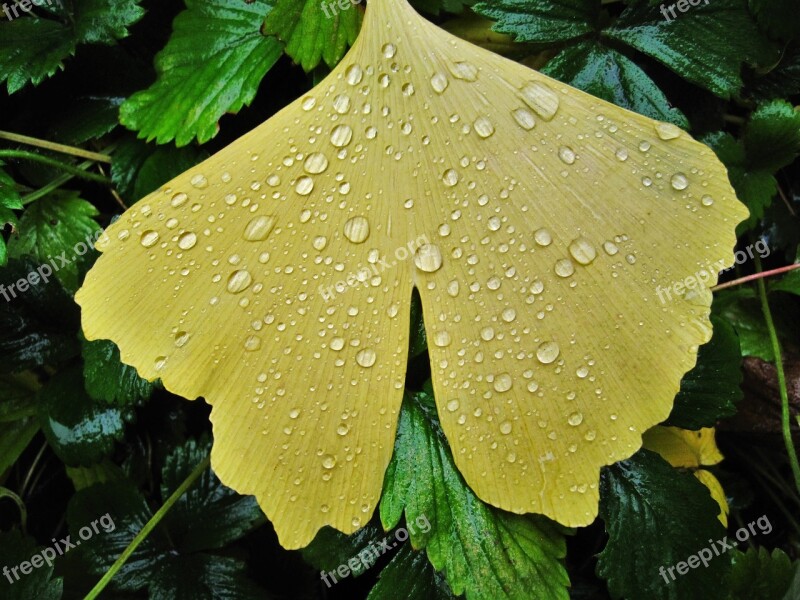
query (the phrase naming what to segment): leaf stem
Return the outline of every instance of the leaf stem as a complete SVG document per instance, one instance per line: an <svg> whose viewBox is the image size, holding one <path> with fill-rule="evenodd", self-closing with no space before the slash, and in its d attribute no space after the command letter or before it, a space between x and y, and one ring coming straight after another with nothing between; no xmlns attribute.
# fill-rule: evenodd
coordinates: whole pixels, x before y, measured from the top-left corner
<svg viewBox="0 0 800 600"><path fill-rule="evenodd" d="M0 131L0 139L16 142L46 149L60 153L88 159L98 162L110 163L112 158L108 155L94 152L71 146L61 144L27 136L10 132Z"/></svg>
<svg viewBox="0 0 800 600"><path fill-rule="evenodd" d="M190 474L164 503L161 507L151 518L95 586L85 597L84 600L94 600L106 586L139 546L169 511L175 503L210 465L210 455L200 462Z"/></svg>
<svg viewBox="0 0 800 600"><path fill-rule="evenodd" d="M14 158L33 161L48 165L74 175L88 180L106 185L112 184L106 177L88 172L68 163L32 152L17 150L0 150L0 158Z"/></svg>
<svg viewBox="0 0 800 600"><path fill-rule="evenodd" d="M781 401L782 433L795 483L798 493L800 493L800 465L791 432L791 415L781 349L768 301L764 279L756 279L763 314L767 327L773 351ZM761 273L762 269L760 258L757 254L754 258L756 263L756 270Z"/></svg>
<svg viewBox="0 0 800 600"><path fill-rule="evenodd" d="M759 271L760 272L743 277L712 287L711 290L713 292L732 287L748 282L784 273L800 268L800 262L787 266L763 272Z"/></svg>

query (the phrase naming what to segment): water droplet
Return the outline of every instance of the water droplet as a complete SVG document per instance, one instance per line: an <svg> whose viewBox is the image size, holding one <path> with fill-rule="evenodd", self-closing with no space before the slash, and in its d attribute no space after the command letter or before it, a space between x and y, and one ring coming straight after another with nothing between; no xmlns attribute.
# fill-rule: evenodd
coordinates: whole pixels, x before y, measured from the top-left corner
<svg viewBox="0 0 800 600"><path fill-rule="evenodd" d="M318 174L324 172L327 168L329 163L327 158L324 154L317 152L309 155L304 162L304 168L307 173L312 174Z"/></svg>
<svg viewBox="0 0 800 600"><path fill-rule="evenodd" d="M322 460L322 464L323 468L328 469L328 470L333 469L336 464L336 460L334 456L330 455L325 455Z"/></svg>
<svg viewBox="0 0 800 600"><path fill-rule="evenodd" d="M480 137L485 139L489 137L493 134L495 130L493 124L488 118L484 117L480 117L476 119L473 125L475 131Z"/></svg>
<svg viewBox="0 0 800 600"><path fill-rule="evenodd" d="M478 75L478 69L470 63L464 61L461 61L450 64L450 70L453 76L457 79L472 82L476 80Z"/></svg>
<svg viewBox="0 0 800 600"><path fill-rule="evenodd" d="M171 200L171 205L177 208L184 204L188 199L188 194L181 192L174 194Z"/></svg>
<svg viewBox="0 0 800 600"><path fill-rule="evenodd" d="M362 243L369 237L370 228L368 220L362 216L358 216L350 219L344 224L344 236L350 241L357 244Z"/></svg>
<svg viewBox="0 0 800 600"><path fill-rule="evenodd" d="M574 163L576 159L576 156L574 152L570 147L566 146L560 146L558 153L560 160L566 164L570 165Z"/></svg>
<svg viewBox="0 0 800 600"><path fill-rule="evenodd" d="M553 341L541 343L537 349L536 354L539 361L544 364L549 364L555 361L558 357L560 353L559 345Z"/></svg>
<svg viewBox="0 0 800 600"><path fill-rule="evenodd" d="M570 259L563 258L556 261L554 269L555 273L560 277L564 278L569 277L574 273L574 265Z"/></svg>
<svg viewBox="0 0 800 600"><path fill-rule="evenodd" d="M505 322L509 322L509 323L514 321L516 317L516 313L515 309L511 308L506 308L502 313L502 318Z"/></svg>
<svg viewBox="0 0 800 600"><path fill-rule="evenodd" d="M190 182L192 186L196 188L201 189L208 187L208 180L204 175L200 174L196 174L191 178Z"/></svg>
<svg viewBox="0 0 800 600"><path fill-rule="evenodd" d="M619 250L617 246L613 243L609 241L605 241L603 245L604 250L609 256L613 256L617 254Z"/></svg>
<svg viewBox="0 0 800 600"><path fill-rule="evenodd" d="M500 432L505 435L507 435L511 433L512 429L512 423L508 421L504 421L500 426Z"/></svg>
<svg viewBox="0 0 800 600"><path fill-rule="evenodd" d="M348 145L352 138L352 130L350 126L342 124L337 126L332 130L331 137L331 144L336 147L343 147Z"/></svg>
<svg viewBox="0 0 800 600"><path fill-rule="evenodd" d="M365 348L357 353L356 358L357 363L362 367L368 368L374 365L377 357L376 353L373 349L369 348Z"/></svg>
<svg viewBox="0 0 800 600"><path fill-rule="evenodd" d="M384 58L390 59L394 57L396 53L396 46L391 43L387 43L382 46L382 51Z"/></svg>
<svg viewBox="0 0 800 600"><path fill-rule="evenodd" d="M261 215L252 219L245 228L243 235L243 238L247 241L262 241L268 237L274 226L276 220L274 216L270 215Z"/></svg>
<svg viewBox="0 0 800 600"><path fill-rule="evenodd" d="M447 402L446 407L449 412L454 412L458 410L460 406L460 403L458 399L451 399L451 400Z"/></svg>
<svg viewBox="0 0 800 600"><path fill-rule="evenodd" d="M701 204L704 206L709 206L713 205L714 201L712 197L709 195L704 195L701 199Z"/></svg>
<svg viewBox="0 0 800 600"><path fill-rule="evenodd" d="M569 247L569 251L573 258L581 265L588 265L597 257L596 249L586 238L580 237L572 241Z"/></svg>
<svg viewBox="0 0 800 600"><path fill-rule="evenodd" d="M642 152L646 152L650 150L651 144L647 141L641 141L639 145L639 150Z"/></svg>
<svg viewBox="0 0 800 600"><path fill-rule="evenodd" d="M491 216L487 223L488 227L491 231L496 231L500 229L502 223L500 218L497 216Z"/></svg>
<svg viewBox="0 0 800 600"><path fill-rule="evenodd" d="M450 345L451 341L451 337L449 333L444 330L440 330L435 333L433 337L434 344L439 347L446 347Z"/></svg>
<svg viewBox="0 0 800 600"><path fill-rule="evenodd" d="M460 283L456 280L452 280L448 283L447 290L448 294L452 297L457 297L459 293L460 287Z"/></svg>
<svg viewBox="0 0 800 600"><path fill-rule="evenodd" d="M327 237L323 236L316 236L312 243L313 246L316 250L321 251L327 246Z"/></svg>
<svg viewBox="0 0 800 600"><path fill-rule="evenodd" d="M439 94L443 93L448 86L449 82L447 78L444 74L440 73L435 73L431 78L431 85L435 92Z"/></svg>
<svg viewBox="0 0 800 600"><path fill-rule="evenodd" d="M314 186L314 182L312 178L305 175L298 178L295 186L295 190L299 195L304 196L309 195L313 190Z"/></svg>
<svg viewBox="0 0 800 600"><path fill-rule="evenodd" d="M511 389L513 382L512 377L507 373L502 373L495 378L493 385L495 391L500 392L505 392Z"/></svg>
<svg viewBox="0 0 800 600"><path fill-rule="evenodd" d="M415 91L413 84L409 83L407 83L402 86L402 91L404 96L409 97L414 95Z"/></svg>
<svg viewBox="0 0 800 600"><path fill-rule="evenodd" d="M458 183L459 177L458 173L453 169L447 169L443 174L442 179L445 185L449 187L455 186Z"/></svg>
<svg viewBox="0 0 800 600"><path fill-rule="evenodd" d="M539 82L531 82L521 89L523 99L526 103L531 108L545 121L550 121L555 115L559 107L559 99L556 93L549 87L543 83Z"/></svg>
<svg viewBox="0 0 800 600"><path fill-rule="evenodd" d="M242 292L250 286L252 282L252 277L248 270L236 270L229 277L227 285L227 289L230 293L237 294Z"/></svg>
<svg viewBox="0 0 800 600"><path fill-rule="evenodd" d="M251 352L259 350L261 346L261 339L259 336L251 335L245 341L244 346L245 350Z"/></svg>
<svg viewBox="0 0 800 600"><path fill-rule="evenodd" d="M301 104L302 109L306 111L313 109L316 104L316 99L311 96L307 96L302 99Z"/></svg>
<svg viewBox="0 0 800 600"><path fill-rule="evenodd" d="M174 339L175 346L180 348L184 346L188 341L190 337L190 334L184 331L180 331L175 334Z"/></svg>
<svg viewBox="0 0 800 600"><path fill-rule="evenodd" d="M158 242L159 238L159 234L152 230L147 230L142 232L140 240L142 246L148 248L154 246Z"/></svg>
<svg viewBox="0 0 800 600"><path fill-rule="evenodd" d="M349 431L349 425L345 424L346 423L341 423L337 428L337 434L341 436L346 436Z"/></svg>
<svg viewBox="0 0 800 600"><path fill-rule="evenodd" d="M549 246L552 242L552 236L547 229L542 228L534 231L534 239L537 244L543 247Z"/></svg>
<svg viewBox="0 0 800 600"><path fill-rule="evenodd" d="M340 337L336 337L331 340L330 345L329 345L332 350L336 351L340 351L344 347L345 343L344 339Z"/></svg>
<svg viewBox="0 0 800 600"><path fill-rule="evenodd" d="M186 232L179 237L178 242L178 246L184 250L188 250L192 248L196 245L197 241L197 237L195 233L191 232Z"/></svg>
<svg viewBox="0 0 800 600"><path fill-rule="evenodd" d="M357 85L362 81L363 75L363 70L358 64L354 64L349 66L345 72L345 79L348 84L353 86Z"/></svg>
<svg viewBox="0 0 800 600"><path fill-rule="evenodd" d="M655 124L655 130L660 139L665 140L665 141L675 139L679 137L681 133L681 129L673 124L664 122L659 122Z"/></svg>
<svg viewBox="0 0 800 600"><path fill-rule="evenodd" d="M568 418L568 423L572 426L577 426L581 424L583 420L583 414L575 412L571 414Z"/></svg>
<svg viewBox="0 0 800 600"><path fill-rule="evenodd" d="M628 158L628 153L627 149L623 148L621 148L616 151L615 155L617 159L623 162L627 160Z"/></svg>
<svg viewBox="0 0 800 600"><path fill-rule="evenodd" d="M439 247L433 244L424 244L415 250L414 259L415 265L422 271L431 273L437 271L442 265L442 255Z"/></svg>
<svg viewBox="0 0 800 600"><path fill-rule="evenodd" d="M674 189L679 191L683 190L687 188L689 184L687 177L682 173L677 173L672 176L671 180L671 184Z"/></svg>
<svg viewBox="0 0 800 600"><path fill-rule="evenodd" d="M166 365L167 360L167 356L160 356L155 359L154 367L156 371L160 371L164 369Z"/></svg>
<svg viewBox="0 0 800 600"><path fill-rule="evenodd" d="M531 130L535 125L535 119L532 113L526 109L522 108L519 108L512 111L512 115L515 120L519 126L526 130Z"/></svg>

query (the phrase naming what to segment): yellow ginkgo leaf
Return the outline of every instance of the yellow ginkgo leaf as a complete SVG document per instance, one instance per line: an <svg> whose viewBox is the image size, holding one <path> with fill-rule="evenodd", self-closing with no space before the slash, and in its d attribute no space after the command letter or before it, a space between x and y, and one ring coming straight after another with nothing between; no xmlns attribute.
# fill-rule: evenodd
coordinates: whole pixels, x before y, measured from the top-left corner
<svg viewBox="0 0 800 600"><path fill-rule="evenodd" d="M716 444L714 428L704 428L697 431L688 430L675 427L657 426L645 432L643 436L643 446L648 449L657 452L674 467L681 468L695 468L714 465L722 461L723 457Z"/></svg>
<svg viewBox="0 0 800 600"><path fill-rule="evenodd" d="M405 380L412 287L422 296L438 413L459 470L480 499L509 511L542 513L568 526L587 525L597 514L599 468L634 454L641 444L641 432L667 418L682 375L695 364L698 345L710 339L709 308L715 265L731 265L735 225L747 217L714 153L677 128L626 111L451 36L417 15L404 0L370 0L360 37L340 65L312 91L236 142L142 200L109 228L104 251L79 294L86 337L114 339L124 361L187 399L203 395L211 405L215 439L211 462L223 482L242 493L254 494L287 548L303 547L325 524L350 533L366 523L378 503L384 471L390 459ZM678 293L689 276L700 283Z"/></svg>
<svg viewBox="0 0 800 600"><path fill-rule="evenodd" d="M704 428L700 430L694 431L673 427L657 426L645 432L642 437L644 448L656 452L674 467L692 469L696 478L708 488L711 495L720 506L719 520L726 526L729 508L723 487L716 477L710 472L699 467L715 465L725 459L716 444L714 428Z"/></svg>

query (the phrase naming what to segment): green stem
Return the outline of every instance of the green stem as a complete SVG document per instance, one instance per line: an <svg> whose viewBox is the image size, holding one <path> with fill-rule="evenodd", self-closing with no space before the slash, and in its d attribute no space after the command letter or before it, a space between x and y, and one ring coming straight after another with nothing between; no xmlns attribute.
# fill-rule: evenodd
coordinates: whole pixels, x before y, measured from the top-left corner
<svg viewBox="0 0 800 600"><path fill-rule="evenodd" d="M22 204L25 206L37 200L62 186L73 178L73 176L69 174L60 175L44 186L22 197ZM77 166L82 170L87 169L94 164L93 161L87 160Z"/></svg>
<svg viewBox="0 0 800 600"><path fill-rule="evenodd" d="M766 288L763 278L757 280L758 291L761 302L762 310L769 334L774 356L781 401L782 433L795 483L798 493L800 493L800 465L791 432L791 416L781 348L773 320L767 297ZM757 271L762 272L760 257L756 254L755 258Z"/></svg>
<svg viewBox="0 0 800 600"><path fill-rule="evenodd" d="M75 147L48 141L10 132L0 131L0 139L21 143L65 154L100 162L110 163L111 159L110 155L98 153Z"/></svg>
<svg viewBox="0 0 800 600"><path fill-rule="evenodd" d="M164 503L158 511L151 518L95 586L85 597L84 600L94 600L102 591L136 549L147 537L169 511L175 503L210 465L210 455L202 461Z"/></svg>
<svg viewBox="0 0 800 600"><path fill-rule="evenodd" d="M77 167L61 161L36 153L19 150L0 150L0 158L11 158L29 160L48 165L66 172L78 177L106 185L112 184L106 177L85 171Z"/></svg>

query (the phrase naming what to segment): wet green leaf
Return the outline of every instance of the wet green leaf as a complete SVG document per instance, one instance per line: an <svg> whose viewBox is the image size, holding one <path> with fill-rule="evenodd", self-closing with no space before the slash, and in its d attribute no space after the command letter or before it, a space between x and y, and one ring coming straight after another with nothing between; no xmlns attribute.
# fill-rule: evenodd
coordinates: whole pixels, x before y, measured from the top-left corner
<svg viewBox="0 0 800 600"><path fill-rule="evenodd" d="M765 600L782 599L788 590L796 571L800 570L800 563L793 563L781 549L774 549L771 553L763 547L750 547L744 552L736 550L732 553L733 561L733 567L731 575L731 600Z"/></svg>
<svg viewBox="0 0 800 600"><path fill-rule="evenodd" d="M134 368L121 362L119 350L115 344L109 340L87 341L82 338L85 386L87 392L94 400L102 400L112 404L125 405L136 404L149 398L153 389L153 384L138 376Z"/></svg>
<svg viewBox="0 0 800 600"><path fill-rule="evenodd" d="M414 551L409 543L405 543L385 568L381 572L379 580L369 593L367 600L451 600L455 599L442 575L436 573L427 558L424 552Z"/></svg>
<svg viewBox="0 0 800 600"><path fill-rule="evenodd" d="M549 520L539 517L516 515L488 506L479 500L466 484L456 468L437 419L432 397L426 391L404 399L399 422L394 455L386 472L380 507L381 520L386 530L396 526L404 514L413 547L426 550L429 560L437 571L443 571L450 587L455 594L466 594L471 598L492 600L501 597L528 597L567 598L568 577L562 562L565 552L565 544L562 530ZM486 539L495 540L489 545L485 544Z"/></svg>
<svg viewBox="0 0 800 600"><path fill-rule="evenodd" d="M725 529L717 518L719 507L705 486L691 474L678 471L653 452L641 450L632 457L605 469L601 475L600 516L604 522L609 538L605 548L599 556L597 574L607 580L611 598L647 598L651 600L723 600L727 598L727 588L721 584L729 574L731 563L730 555L715 556L712 552L707 568L698 560L698 566L689 569L685 564L680 568L684 575L675 570L677 565L709 546L709 540L721 540L725 535Z"/></svg>
<svg viewBox="0 0 800 600"><path fill-rule="evenodd" d="M179 146L184 146L196 138L201 144L217 134L219 119L227 112L238 112L243 106L251 104L261 80L281 55L282 49L277 39L263 35L259 29L271 8L271 1L254 0L251 4L240 0L186 0L187 8L174 21L173 32L168 44L156 57L157 81L149 88L132 95L120 108L121 124L138 132L139 137L162 144L173 141Z"/></svg>
<svg viewBox="0 0 800 600"><path fill-rule="evenodd" d="M61 578L53 578L53 567L46 562L40 553L43 549L32 537L27 536L16 530L8 532L0 532L0 565L7 567L10 572L0 577L0 596L5 600L59 600L62 596L63 582ZM30 563L33 556L37 556L34 564Z"/></svg>
<svg viewBox="0 0 800 600"><path fill-rule="evenodd" d="M528 0L521 2L517 0L484 0L474 5L474 10L480 14L498 22L491 28L498 32L513 35L516 40L522 42L560 42L573 39L597 30L600 4L592 0Z"/></svg>

